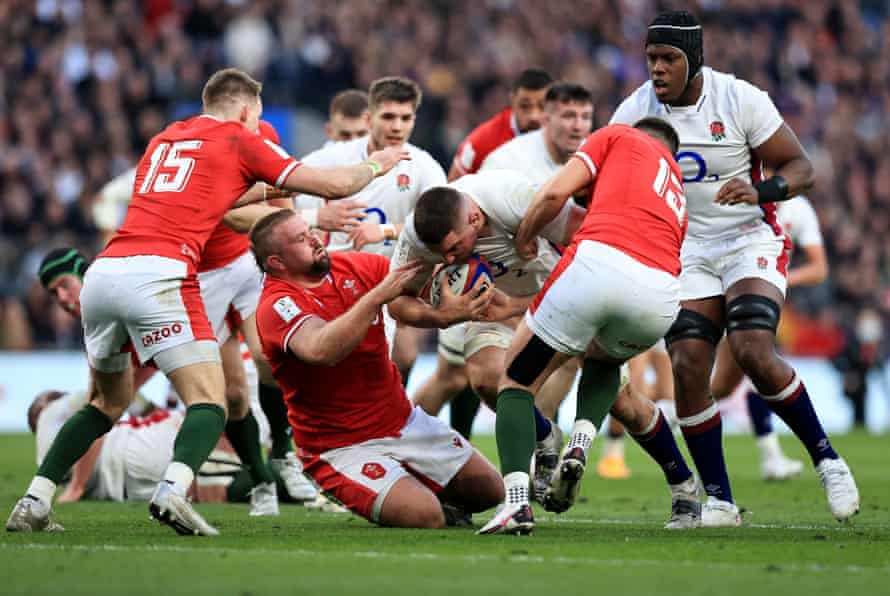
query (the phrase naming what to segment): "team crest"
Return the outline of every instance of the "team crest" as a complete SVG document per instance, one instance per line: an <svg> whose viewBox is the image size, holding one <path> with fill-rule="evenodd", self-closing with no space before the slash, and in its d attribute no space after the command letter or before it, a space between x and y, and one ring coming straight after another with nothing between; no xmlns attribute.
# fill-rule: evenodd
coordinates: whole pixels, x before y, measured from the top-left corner
<svg viewBox="0 0 890 596"><path fill-rule="evenodd" d="M405 191L409 189L410 183L410 179L408 175L403 173L398 175L396 180L398 189L401 191Z"/></svg>
<svg viewBox="0 0 890 596"><path fill-rule="evenodd" d="M383 466L377 463L367 463L362 466L361 473L367 477L373 480L377 480L383 477L387 473Z"/></svg>
<svg viewBox="0 0 890 596"><path fill-rule="evenodd" d="M724 124L720 121L715 121L710 124L710 131L713 141L722 141L725 137L725 129Z"/></svg>
<svg viewBox="0 0 890 596"><path fill-rule="evenodd" d="M757 265L759 269L764 270L766 269L768 265L768 261L766 257L761 256L757 258Z"/></svg>

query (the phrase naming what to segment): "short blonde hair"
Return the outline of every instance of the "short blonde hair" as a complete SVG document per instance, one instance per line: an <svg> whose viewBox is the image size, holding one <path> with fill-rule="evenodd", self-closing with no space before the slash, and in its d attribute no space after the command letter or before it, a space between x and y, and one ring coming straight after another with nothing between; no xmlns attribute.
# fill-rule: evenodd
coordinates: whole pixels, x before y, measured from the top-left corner
<svg viewBox="0 0 890 596"><path fill-rule="evenodd" d="M215 72L207 81L202 92L202 102L205 110L219 106L222 102L229 103L243 98L254 99L259 98L262 88L262 84L243 71L235 68L227 68Z"/></svg>

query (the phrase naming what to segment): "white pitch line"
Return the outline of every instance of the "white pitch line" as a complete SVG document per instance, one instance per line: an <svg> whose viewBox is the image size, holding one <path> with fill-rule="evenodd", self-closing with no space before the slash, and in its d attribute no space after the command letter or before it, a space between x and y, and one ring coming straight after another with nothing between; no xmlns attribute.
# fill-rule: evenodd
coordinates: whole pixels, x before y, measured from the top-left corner
<svg viewBox="0 0 890 596"><path fill-rule="evenodd" d="M165 545L72 545L36 543L20 544L0 543L0 551L24 551L31 550L89 552L162 553L230 554L239 555L252 554L278 556L294 556L310 558L349 558L403 560L407 559L465 563L496 562L579 565L588 566L623 567L629 565L643 565L653 567L681 567L698 568L705 564L699 560L606 559L582 558L561 556L551 557L532 555L499 555L495 554L453 555L441 553L408 552L404 553L376 551L338 551L334 552L293 549L240 549L220 547L192 547ZM874 572L890 575L890 565L871 567L856 565L833 566L817 564L800 564L777 563L782 569L791 571L836 573L840 571L853 573ZM738 563L710 561L706 564L708 568L761 571L768 567L769 563ZM528 547L535 547L530 541Z"/></svg>

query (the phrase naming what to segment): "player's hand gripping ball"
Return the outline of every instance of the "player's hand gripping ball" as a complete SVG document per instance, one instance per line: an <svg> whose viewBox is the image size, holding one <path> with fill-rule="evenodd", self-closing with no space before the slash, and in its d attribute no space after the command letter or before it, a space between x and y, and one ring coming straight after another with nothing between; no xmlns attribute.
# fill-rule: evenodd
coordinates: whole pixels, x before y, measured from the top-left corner
<svg viewBox="0 0 890 596"><path fill-rule="evenodd" d="M476 286L475 296L480 295L493 285L493 275L487 262L483 257L474 254L464 263L450 265L441 267L435 272L422 295L432 306L438 307L441 301L443 284L447 283L452 293L456 295L463 295L470 291Z"/></svg>

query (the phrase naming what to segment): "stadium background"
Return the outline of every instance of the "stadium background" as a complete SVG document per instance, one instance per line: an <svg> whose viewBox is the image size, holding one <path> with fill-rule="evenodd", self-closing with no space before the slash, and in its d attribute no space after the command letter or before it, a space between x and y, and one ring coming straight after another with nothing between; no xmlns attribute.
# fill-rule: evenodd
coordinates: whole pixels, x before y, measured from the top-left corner
<svg viewBox="0 0 890 596"><path fill-rule="evenodd" d="M842 431L854 421L842 393L862 394L868 380L868 425L885 431L890 423L886 344L890 297L890 83L890 2L879 0L700 0L696 2L659 2L643 0L592 0L584 2L540 2L533 0L329 1L157 0L5 0L0 7L0 391L0 427L24 429L24 411L34 382L66 388L83 385L80 324L51 303L34 278L38 262L50 248L73 243L90 256L102 248L90 211L100 186L137 161L149 138L168 121L196 112L202 84L213 70L231 64L245 69L264 82L265 113L293 154L302 155L321 144L326 105L333 93L348 87L365 87L376 77L395 74L415 78L426 92L411 142L431 151L446 170L459 141L476 125L507 104L509 82L523 68L539 65L558 77L585 84L595 95L597 127L608 121L614 107L646 77L642 47L646 24L659 9L683 7L694 9L704 23L706 64L746 79L767 90L808 150L816 168L816 185L809 197L819 214L831 266L829 281L815 288L794 288L779 336L785 351L803 359L820 413L830 408L826 427Z"/></svg>

